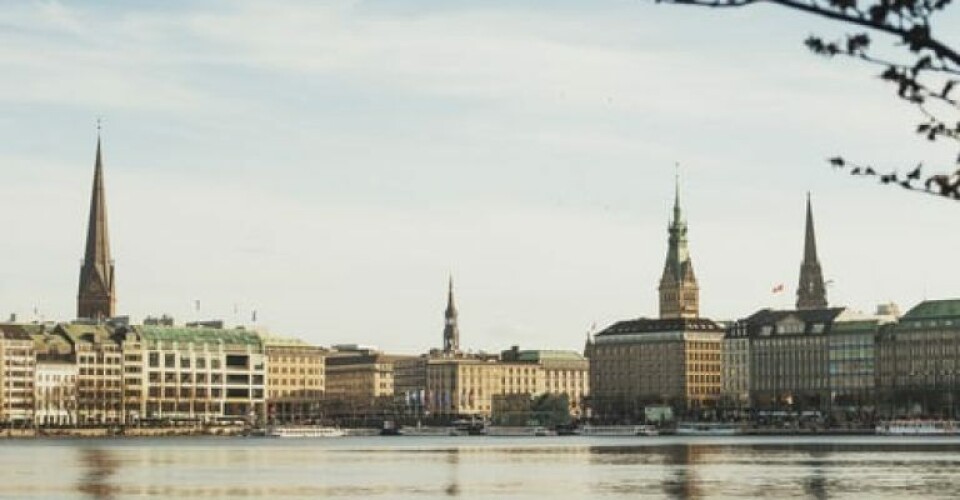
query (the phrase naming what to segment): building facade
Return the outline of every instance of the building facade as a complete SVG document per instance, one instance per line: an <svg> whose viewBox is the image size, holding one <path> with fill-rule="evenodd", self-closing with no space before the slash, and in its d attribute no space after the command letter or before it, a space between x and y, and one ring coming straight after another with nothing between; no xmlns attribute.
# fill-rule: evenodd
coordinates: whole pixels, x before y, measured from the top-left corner
<svg viewBox="0 0 960 500"><path fill-rule="evenodd" d="M750 349L750 340L745 323L735 322L726 328L726 333L722 342L721 372L721 406L727 409L736 410L743 410L750 407L750 366L751 362Z"/></svg>
<svg viewBox="0 0 960 500"><path fill-rule="evenodd" d="M34 401L35 365L34 342L27 329L22 325L0 324L0 425L11 426L25 426L32 422L34 417Z"/></svg>
<svg viewBox="0 0 960 500"><path fill-rule="evenodd" d="M77 386L76 390L77 406L76 422L80 425L121 424L125 422L123 394L123 357L121 344L111 328L104 324L76 322L56 325L53 332L71 345L77 366Z"/></svg>
<svg viewBox="0 0 960 500"><path fill-rule="evenodd" d="M136 408L128 408L128 412L142 422L206 422L231 421L262 422L265 417L266 362L262 343L255 333L244 330L155 326L144 325L130 328L125 340L129 384L125 389L128 393L141 395ZM142 376L137 376L136 367Z"/></svg>
<svg viewBox="0 0 960 500"><path fill-rule="evenodd" d="M320 401L324 398L326 384L325 349L310 345L301 340L293 338L261 334L267 363L266 389L268 421L274 423L295 423L320 419Z"/></svg>
<svg viewBox="0 0 960 500"><path fill-rule="evenodd" d="M640 319L619 322L597 334L590 349L590 377L591 405L596 417L608 422L634 422L642 420L645 406L668 405L677 413L715 407L720 397L721 383L721 357L724 327L708 319Z"/></svg>
<svg viewBox="0 0 960 500"><path fill-rule="evenodd" d="M881 327L877 345L877 384L879 415L887 417L924 417L957 418L960 414L960 299L944 300L927 300L912 308L898 322Z"/></svg>
<svg viewBox="0 0 960 500"><path fill-rule="evenodd" d="M803 411L826 410L830 405L830 391L828 347L828 337L834 322L844 309L839 307L830 309L778 310L764 309L741 321L748 331L750 338L750 351L751 361L750 372L751 404L753 408L763 411L799 410Z"/></svg>

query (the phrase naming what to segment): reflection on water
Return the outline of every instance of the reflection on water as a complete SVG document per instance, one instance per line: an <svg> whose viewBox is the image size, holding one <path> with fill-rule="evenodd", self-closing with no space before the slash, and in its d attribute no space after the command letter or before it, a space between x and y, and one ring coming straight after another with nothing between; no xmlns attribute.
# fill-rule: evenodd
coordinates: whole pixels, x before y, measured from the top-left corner
<svg viewBox="0 0 960 500"><path fill-rule="evenodd" d="M132 497L175 498L297 498L322 496L400 498L444 497L497 498L512 496L571 498L612 496L681 499L749 497L852 498L960 498L960 439L833 438L829 441L810 438L562 438L352 438L317 440L224 439L120 439L7 441L0 444L0 498L77 498L118 499Z"/></svg>
<svg viewBox="0 0 960 500"><path fill-rule="evenodd" d="M119 464L115 457L111 456L110 452L100 448L82 448L79 454L79 460L83 473L76 490L80 492L98 499L114 499L115 487L110 482L111 477L117 471Z"/></svg>

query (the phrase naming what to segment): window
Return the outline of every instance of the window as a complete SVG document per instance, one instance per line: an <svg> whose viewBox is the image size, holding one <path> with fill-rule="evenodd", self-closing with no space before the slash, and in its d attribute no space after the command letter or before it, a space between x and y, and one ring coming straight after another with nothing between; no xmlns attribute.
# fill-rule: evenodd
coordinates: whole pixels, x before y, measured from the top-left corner
<svg viewBox="0 0 960 500"><path fill-rule="evenodd" d="M150 354L149 352L149 366L152 367L159 367L159 353L155 352L151 352Z"/></svg>
<svg viewBox="0 0 960 500"><path fill-rule="evenodd" d="M175 366L175 355L172 353L167 353L169 354L165 354L164 363L165 367L166 367L170 368Z"/></svg>

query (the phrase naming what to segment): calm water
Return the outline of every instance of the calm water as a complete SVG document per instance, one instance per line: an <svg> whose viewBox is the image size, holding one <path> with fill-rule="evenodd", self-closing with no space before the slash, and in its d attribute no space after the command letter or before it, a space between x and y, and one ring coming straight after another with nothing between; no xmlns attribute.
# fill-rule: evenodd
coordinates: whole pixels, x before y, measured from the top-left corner
<svg viewBox="0 0 960 500"><path fill-rule="evenodd" d="M402 498L458 496L488 498L516 497L537 498L647 497L658 498L810 497L815 498L960 498L960 439L903 439L883 437L796 438L713 437L709 438L648 437L634 438L565 437L545 438L445 437L431 438L405 437L379 438L347 437L338 439L294 440L256 438L117 439L0 441L0 498L91 498L114 499L142 496L158 498L268 497L289 498L316 496Z"/></svg>

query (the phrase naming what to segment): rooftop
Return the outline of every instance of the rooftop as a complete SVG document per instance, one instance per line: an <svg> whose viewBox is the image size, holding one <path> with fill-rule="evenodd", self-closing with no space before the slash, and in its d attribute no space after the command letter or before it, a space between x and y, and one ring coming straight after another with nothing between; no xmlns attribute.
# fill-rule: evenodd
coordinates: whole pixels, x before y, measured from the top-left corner
<svg viewBox="0 0 960 500"><path fill-rule="evenodd" d="M141 335L144 340L156 342L171 342L201 344L213 344L246 345L261 346L261 340L255 333L245 330L237 330L206 328L169 327L165 326L143 325L134 327L135 332Z"/></svg>
<svg viewBox="0 0 960 500"><path fill-rule="evenodd" d="M661 319L640 318L632 320L620 321L598 333L597 336L667 332L682 331L686 332L701 331L723 331L723 327L712 320L704 318L681 318Z"/></svg>
<svg viewBox="0 0 960 500"><path fill-rule="evenodd" d="M946 318L955 318L960 317L960 299L944 299L942 300L928 300L922 302L908 311L901 319L905 320L935 319Z"/></svg>

